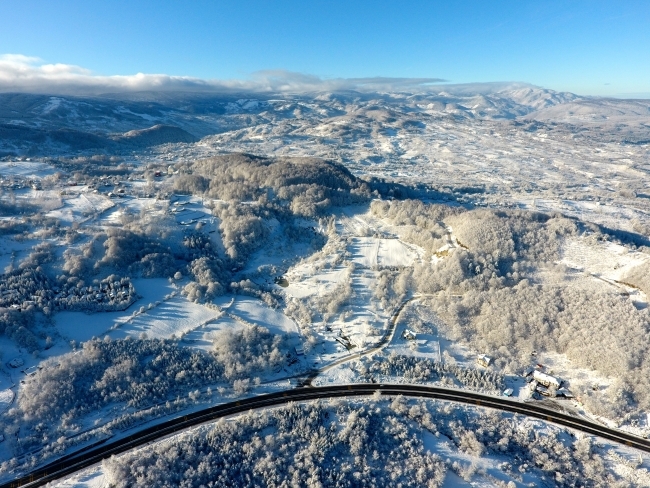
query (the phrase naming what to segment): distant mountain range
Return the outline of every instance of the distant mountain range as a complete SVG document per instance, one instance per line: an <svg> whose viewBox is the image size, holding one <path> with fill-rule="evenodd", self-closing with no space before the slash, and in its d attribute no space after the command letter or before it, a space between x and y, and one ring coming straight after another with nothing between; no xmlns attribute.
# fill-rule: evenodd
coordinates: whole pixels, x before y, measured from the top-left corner
<svg viewBox="0 0 650 488"><path fill-rule="evenodd" d="M47 154L95 150L130 151L167 143L193 143L206 136L256 127L265 127L258 136L263 138L269 127L288 132L298 131L308 137L360 137L373 131L415 130L432 117L457 122L483 120L588 126L592 129L606 130L615 126L622 142L642 143L650 139L650 100L626 100L587 98L521 84L439 86L445 91L412 93L377 93L350 91L293 95L246 94L224 95L194 93L144 92L87 97L53 96L16 93L0 94L0 154Z"/></svg>

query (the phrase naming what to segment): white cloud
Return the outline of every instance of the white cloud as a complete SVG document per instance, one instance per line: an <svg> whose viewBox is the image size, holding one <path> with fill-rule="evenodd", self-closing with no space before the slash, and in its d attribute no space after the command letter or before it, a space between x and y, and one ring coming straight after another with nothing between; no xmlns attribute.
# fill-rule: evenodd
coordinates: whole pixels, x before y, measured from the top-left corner
<svg viewBox="0 0 650 488"><path fill-rule="evenodd" d="M103 76L94 74L89 70L78 66L58 63L49 65L39 58L15 54L0 55L0 92L22 92L56 94L96 94L114 92L139 91L193 91L216 92L282 92L293 93L344 90L370 90L421 89L430 84L445 81L437 78L351 78L323 79L316 76L281 70L271 70L255 72L249 80L206 80L197 78L159 74L146 74Z"/></svg>
<svg viewBox="0 0 650 488"><path fill-rule="evenodd" d="M19 54L5 54L0 56L0 61L5 61L10 62L30 64L31 63L37 63L42 61L39 57L31 57Z"/></svg>

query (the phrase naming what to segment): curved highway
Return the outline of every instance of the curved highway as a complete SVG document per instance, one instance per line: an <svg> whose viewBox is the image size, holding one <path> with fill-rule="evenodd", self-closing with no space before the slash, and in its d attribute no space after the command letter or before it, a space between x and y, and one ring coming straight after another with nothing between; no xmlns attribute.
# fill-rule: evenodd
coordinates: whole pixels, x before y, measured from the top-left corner
<svg viewBox="0 0 650 488"><path fill-rule="evenodd" d="M631 434L545 408L535 403L525 403L502 397L491 396L467 391L417 385L371 384L353 384L310 388L300 388L253 397L212 407L170 420L117 440L102 442L89 446L34 471L13 481L0 485L0 488L37 487L98 463L113 455L121 453L197 425L223 417L254 409L270 407L292 402L341 397L371 395L377 391L384 395L400 395L458 402L506 411L540 419L626 445L650 453L650 440L640 438Z"/></svg>

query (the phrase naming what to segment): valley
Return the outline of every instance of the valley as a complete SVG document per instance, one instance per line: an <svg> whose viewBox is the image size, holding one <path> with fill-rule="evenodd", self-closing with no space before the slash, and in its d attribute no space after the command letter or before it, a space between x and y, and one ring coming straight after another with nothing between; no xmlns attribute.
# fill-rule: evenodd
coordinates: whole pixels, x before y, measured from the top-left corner
<svg viewBox="0 0 650 488"><path fill-rule="evenodd" d="M223 96L180 93L163 97L142 93L120 99L1 94L0 127L0 352L0 482L10 480L76 450L215 405L292 388L367 383L443 386L545 405L643 437L650 435L650 320L647 295L650 291L650 105L647 101L599 100L518 84L468 92L461 86L420 93L350 92ZM336 452L339 441L320 429L331 429L347 447L357 436L375 435L356 420L391 423L373 442L391 445L405 432L420 439L389 452L420 466L440 485L447 472L460 479L534 484L557 474L571 461L612 482L645 487L650 464L634 450L528 419L523 434L513 415L437 401L396 398L297 404L199 427L195 438L207 438L206 456L233 442L262 446L272 442L253 433L282 436L296 456L308 456L300 436L313 436ZM156 462L144 455L139 462L113 459L57 486L98 486L138 476L132 465ZM549 453L560 444L572 446L572 457L543 463L530 445L536 437ZM167 446L190 446L187 432L144 449L166 458ZM481 433L496 427L518 432L515 446ZM302 433L287 428L286 418L309 418ZM243 465L268 466L252 455ZM376 456L358 446L358 456Z"/></svg>

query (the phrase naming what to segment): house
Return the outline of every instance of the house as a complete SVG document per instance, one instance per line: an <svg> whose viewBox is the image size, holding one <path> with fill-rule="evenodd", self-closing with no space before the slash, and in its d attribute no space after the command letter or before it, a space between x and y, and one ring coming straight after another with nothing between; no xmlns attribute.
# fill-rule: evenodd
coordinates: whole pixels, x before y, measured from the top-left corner
<svg viewBox="0 0 650 488"><path fill-rule="evenodd" d="M561 388L562 380L550 375L537 370L535 370L532 375L535 380L539 383L547 387L551 387L557 389Z"/></svg>
<svg viewBox="0 0 650 488"><path fill-rule="evenodd" d="M482 354L477 357L476 362L481 366L488 368L492 362L492 358L484 354Z"/></svg>
<svg viewBox="0 0 650 488"><path fill-rule="evenodd" d="M402 334L402 338L406 339L411 341L416 340L417 336L418 335L414 332L406 328Z"/></svg>
<svg viewBox="0 0 650 488"><path fill-rule="evenodd" d="M522 374L523 377L528 377L532 374L535 369L536 368L530 367L529 367L525 369Z"/></svg>
<svg viewBox="0 0 650 488"><path fill-rule="evenodd" d="M34 365L22 371L28 376L32 376L35 375L38 371L42 369L43 368L37 365Z"/></svg>
<svg viewBox="0 0 650 488"><path fill-rule="evenodd" d="M21 357L20 359L19 357L13 359L8 363L10 367L15 368L17 368L23 365L24 363L24 362Z"/></svg>
<svg viewBox="0 0 650 488"><path fill-rule="evenodd" d="M551 397L555 397L555 391L551 389L544 386L540 384L538 384L535 391L540 394L544 396Z"/></svg>

